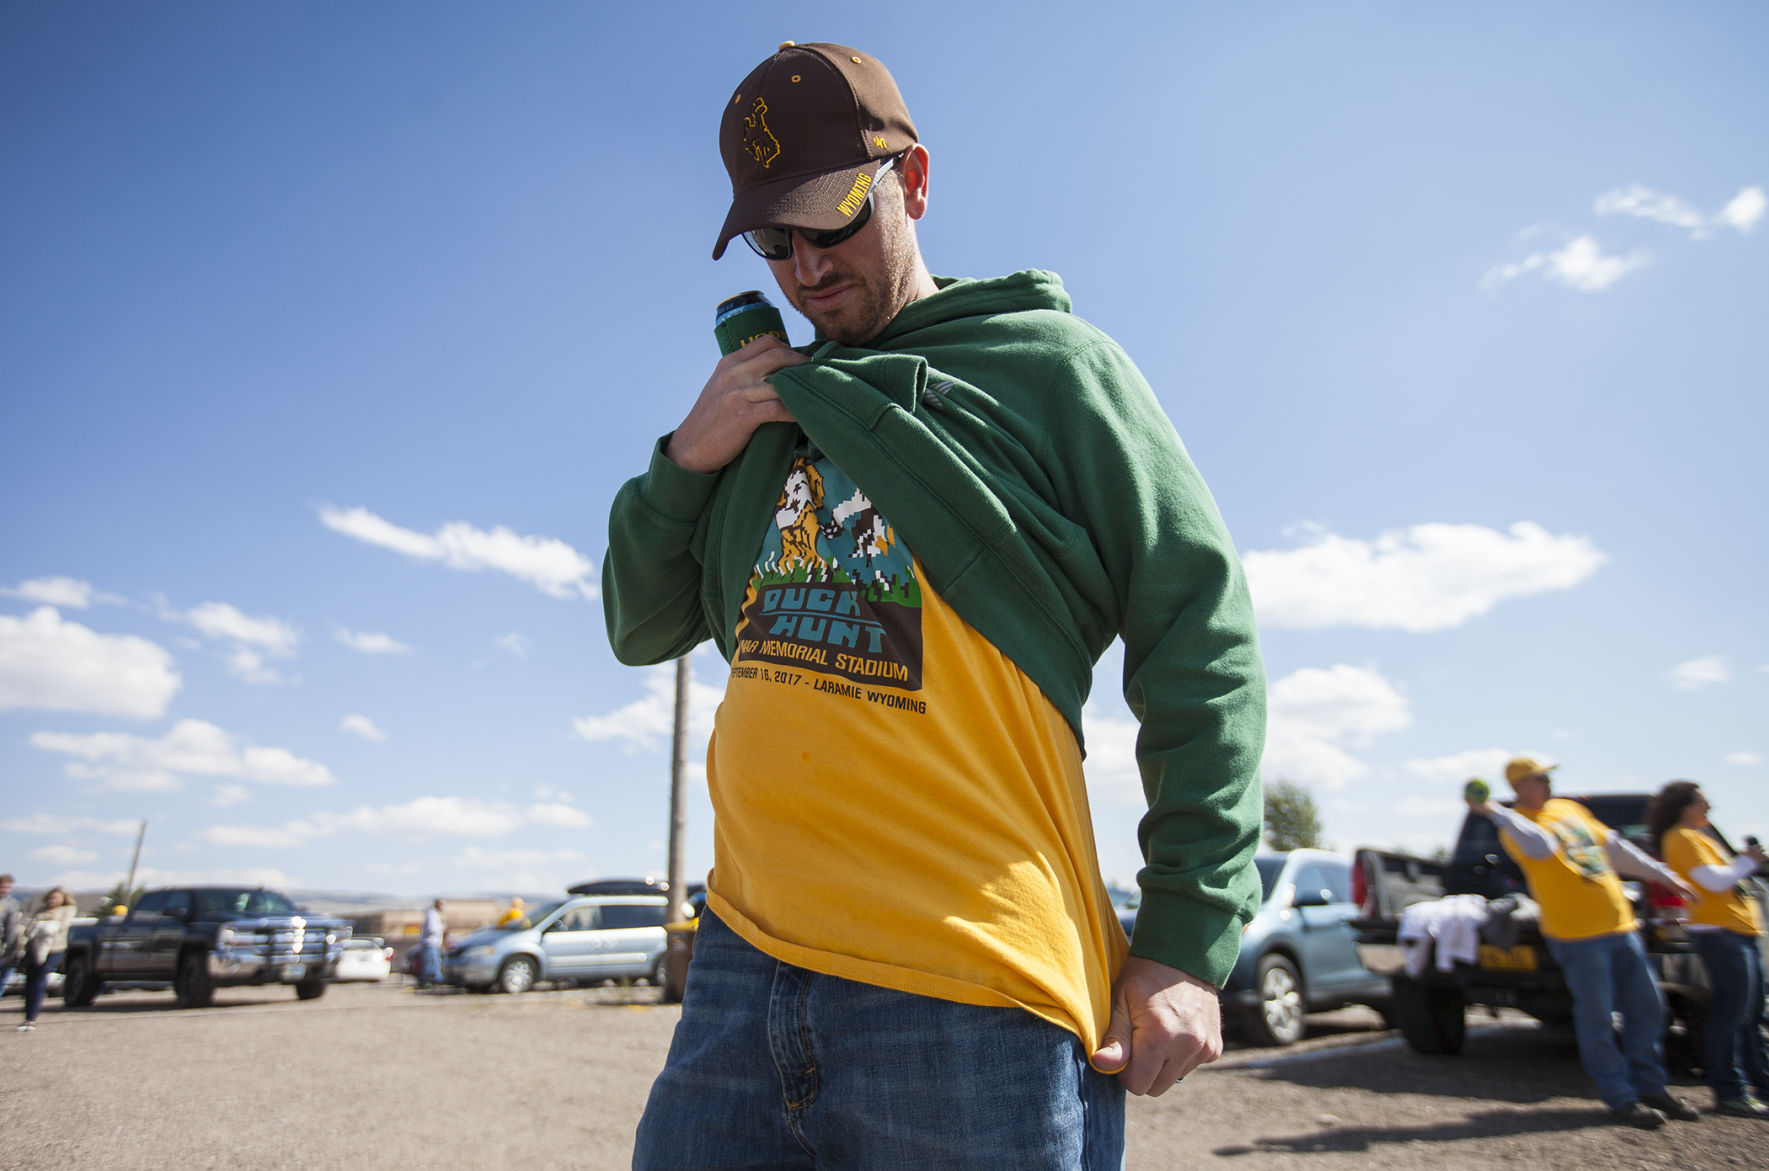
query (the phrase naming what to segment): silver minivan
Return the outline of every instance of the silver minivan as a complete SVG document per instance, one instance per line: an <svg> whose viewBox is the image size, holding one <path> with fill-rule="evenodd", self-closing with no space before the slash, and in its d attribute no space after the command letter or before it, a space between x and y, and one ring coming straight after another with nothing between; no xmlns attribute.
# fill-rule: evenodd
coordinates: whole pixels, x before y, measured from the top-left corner
<svg viewBox="0 0 1769 1171"><path fill-rule="evenodd" d="M667 899L657 895L593 895L544 904L509 924L477 930L451 948L444 959L444 981L475 991L525 992L538 982L590 982L613 978L646 979L655 984L661 983L666 947L664 924Z"/></svg>

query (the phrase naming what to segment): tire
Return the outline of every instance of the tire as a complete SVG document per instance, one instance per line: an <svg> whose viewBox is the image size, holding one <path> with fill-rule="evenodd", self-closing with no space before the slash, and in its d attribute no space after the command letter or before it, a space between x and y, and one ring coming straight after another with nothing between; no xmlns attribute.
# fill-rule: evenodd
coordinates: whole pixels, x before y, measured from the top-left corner
<svg viewBox="0 0 1769 1171"><path fill-rule="evenodd" d="M207 954L200 951L190 951L181 956L174 983L178 1006L182 1008L202 1008L212 1005L214 989L207 967Z"/></svg>
<svg viewBox="0 0 1769 1171"><path fill-rule="evenodd" d="M85 1007L91 1004L99 989L99 982L95 979L89 956L81 953L67 957L64 969L62 994L65 1006L70 1008Z"/></svg>
<svg viewBox="0 0 1769 1171"><path fill-rule="evenodd" d="M524 993L532 988L538 977L538 966L532 957L518 955L507 959L498 971L497 988L501 991L512 995Z"/></svg>
<svg viewBox="0 0 1769 1171"><path fill-rule="evenodd" d="M650 970L646 978L648 984L654 987L661 988L665 980L667 964L667 951L660 955Z"/></svg>
<svg viewBox="0 0 1769 1171"><path fill-rule="evenodd" d="M1284 956L1274 953L1261 957L1256 971L1255 986L1259 996L1259 1006L1249 1015L1248 1027L1252 1037L1258 1044L1269 1046L1288 1046L1300 1040L1306 1031L1303 985L1294 963Z"/></svg>
<svg viewBox="0 0 1769 1171"><path fill-rule="evenodd" d="M1405 976L1398 975L1393 978L1392 1016L1406 1041L1417 1052L1430 1055L1454 1055L1461 1051L1465 1037L1465 1021L1466 1005L1458 989L1426 986Z"/></svg>
<svg viewBox="0 0 1769 1171"><path fill-rule="evenodd" d="M329 982L325 980L322 973L316 973L303 979L296 984L296 996L303 1001L319 999L325 993Z"/></svg>

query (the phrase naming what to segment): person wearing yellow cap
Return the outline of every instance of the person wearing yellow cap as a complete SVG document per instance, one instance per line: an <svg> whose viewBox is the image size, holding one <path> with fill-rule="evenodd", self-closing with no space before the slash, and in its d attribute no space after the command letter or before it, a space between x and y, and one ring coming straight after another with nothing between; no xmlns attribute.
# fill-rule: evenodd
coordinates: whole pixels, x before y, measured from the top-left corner
<svg viewBox="0 0 1769 1171"><path fill-rule="evenodd" d="M1660 882L1685 893L1691 890L1680 877L1600 822L1579 802L1553 797L1550 773L1557 767L1520 755L1507 763L1504 774L1515 795L1514 808L1469 796L1470 810L1497 823L1504 848L1516 860L1540 909L1540 928L1550 952L1561 969L1574 1002L1574 1026L1582 1064L1617 1122L1647 1130L1662 1127L1668 1118L1694 1122L1700 1114L1667 1092L1662 1050L1665 1007L1637 931L1637 924L1620 875ZM1617 1012L1623 1017L1619 1040L1612 1019Z"/></svg>
<svg viewBox="0 0 1769 1171"><path fill-rule="evenodd" d="M1149 384L1115 341L1074 314L1060 277L1038 269L979 279L932 276L915 232L930 206L930 156L890 74L875 57L844 45L786 43L722 98L719 143L733 191L713 258L740 236L816 334L798 349L764 331L721 359L676 429L652 445L647 471L622 487L611 510L603 599L613 653L630 666L674 660L710 639L732 665L706 760L715 845L679 1026L635 1138L634 1167L769 1166L1120 1167L1126 1093L1159 1094L1222 1051L1218 998L1261 892L1256 872L1265 691L1246 580L1216 506ZM1097 660L1119 639L1148 814L1141 822L1141 907L1128 940L1100 875L1082 770L1082 713Z"/></svg>
<svg viewBox="0 0 1769 1171"><path fill-rule="evenodd" d="M525 902L520 896L513 896L509 905L497 921L496 926L503 927L510 924L526 922Z"/></svg>

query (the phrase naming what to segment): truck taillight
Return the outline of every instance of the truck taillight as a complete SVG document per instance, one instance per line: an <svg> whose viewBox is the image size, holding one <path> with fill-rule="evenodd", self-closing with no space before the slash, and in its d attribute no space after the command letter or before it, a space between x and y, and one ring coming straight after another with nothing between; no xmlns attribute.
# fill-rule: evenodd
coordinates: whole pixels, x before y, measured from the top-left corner
<svg viewBox="0 0 1769 1171"><path fill-rule="evenodd" d="M1373 909L1365 906L1370 890L1370 884L1367 871L1369 860L1363 856L1355 859L1351 877L1351 900L1359 909L1360 913L1366 917L1373 917Z"/></svg>

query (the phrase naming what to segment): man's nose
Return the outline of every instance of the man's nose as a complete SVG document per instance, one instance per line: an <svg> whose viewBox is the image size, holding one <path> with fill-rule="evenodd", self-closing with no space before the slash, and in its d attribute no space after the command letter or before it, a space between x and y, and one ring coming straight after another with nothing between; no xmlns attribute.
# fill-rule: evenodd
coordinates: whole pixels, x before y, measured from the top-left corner
<svg viewBox="0 0 1769 1171"><path fill-rule="evenodd" d="M795 238L793 252L794 274L799 283L806 286L815 286L830 271L831 262L824 252L808 243L802 234L794 231Z"/></svg>

